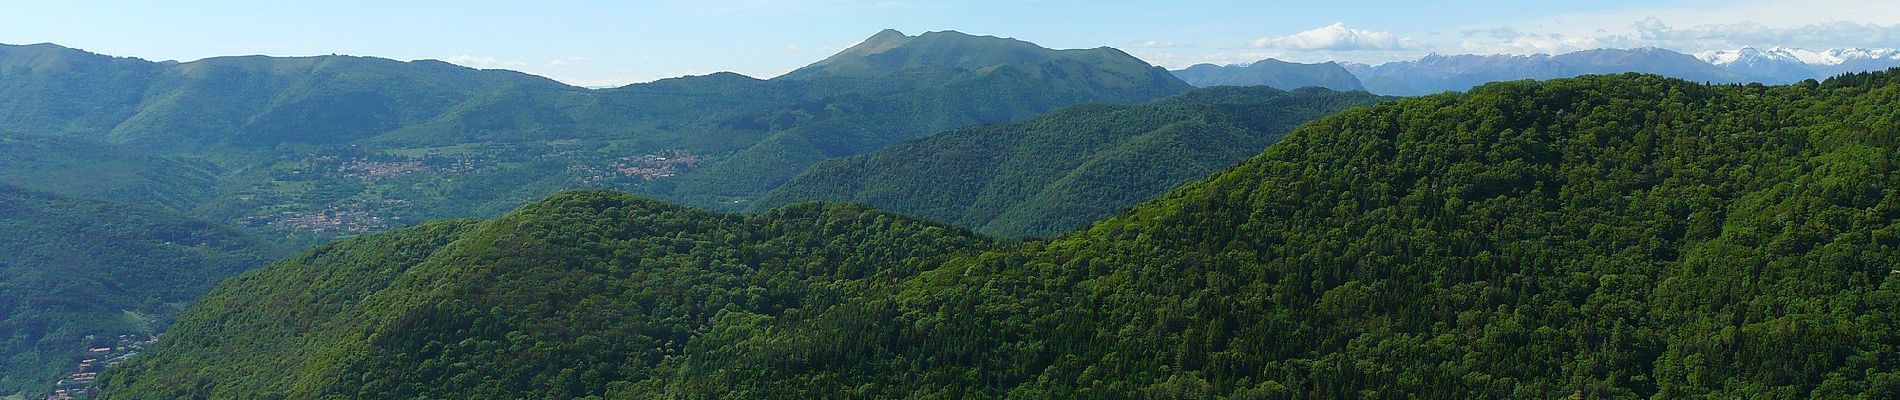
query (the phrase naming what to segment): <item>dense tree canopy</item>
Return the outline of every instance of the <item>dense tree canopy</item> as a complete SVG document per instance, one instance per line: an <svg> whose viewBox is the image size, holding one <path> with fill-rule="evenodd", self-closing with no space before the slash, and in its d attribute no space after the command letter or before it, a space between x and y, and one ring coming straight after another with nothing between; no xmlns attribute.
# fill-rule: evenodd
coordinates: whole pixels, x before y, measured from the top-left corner
<svg viewBox="0 0 1900 400"><path fill-rule="evenodd" d="M0 393L35 392L47 390L58 376L77 364L88 347L111 345L116 334L156 334L197 296L206 292L222 278L280 256L277 247L234 228L170 213L156 208L61 197L0 185L0 356Z"/></svg>
<svg viewBox="0 0 1900 400"><path fill-rule="evenodd" d="M893 280L915 274L922 262L997 244L965 231L851 206L802 205L755 216L721 215L608 192L563 193L491 221L438 223L345 241L236 278L203 299L149 358L124 366L108 384L124 398L305 398L335 395L358 398L567 398L637 390L630 383L654 381L668 372L668 365L712 325L759 324L809 303L835 303L842 281Z"/></svg>
<svg viewBox="0 0 1900 400"><path fill-rule="evenodd" d="M466 227L438 225L348 242L233 281L187 315L160 351L108 377L113 398L214 396L252 398L391 397L816 398L1384 398L1897 397L1900 379L1900 161L1900 70L1784 86L1705 85L1647 75L1593 76L1544 82L1510 82L1356 109L1309 123L1251 160L1062 238L999 247L957 231L849 207L806 205L755 217L709 214L599 193L564 194L499 219ZM356 263L379 270L413 263L366 296L356 290L302 307L251 306L259 293L337 282L318 273ZM458 236L417 257L324 257L334 251L431 234ZM339 317L292 320L291 332L248 333L247 325L314 308ZM279 345L257 336L316 337Z"/></svg>
<svg viewBox="0 0 1900 400"><path fill-rule="evenodd" d="M852 202L972 228L983 233L1008 237L1053 236L1107 217L1189 181L1201 178L1256 154L1300 124L1354 106L1369 104L1383 99L1361 92L1344 93L1321 89L1305 89L1288 92L1265 87L1222 87L1199 90L1137 106L1119 107L1095 104L1070 107L1021 123L969 127L899 144L868 154L820 163L752 204L755 211L806 201Z"/></svg>

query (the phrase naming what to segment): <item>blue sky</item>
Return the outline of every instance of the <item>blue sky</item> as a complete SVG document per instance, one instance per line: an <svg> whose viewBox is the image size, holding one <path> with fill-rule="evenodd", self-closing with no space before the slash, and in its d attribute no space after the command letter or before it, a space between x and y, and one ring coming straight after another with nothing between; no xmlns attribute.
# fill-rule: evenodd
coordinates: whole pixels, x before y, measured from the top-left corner
<svg viewBox="0 0 1900 400"><path fill-rule="evenodd" d="M1118 47L1158 65L1178 68L1201 62L1242 63L1270 57L1305 62L1335 60L1373 63L1414 58L1429 53L1552 53L1593 48L1655 46L1690 52L1750 46L1837 47L1900 47L1900 6L1889 0L1768 1L1764 0L1540 1L1448 0L1434 1L988 1L821 0L643 1L374 1L332 0L313 2L174 0L13 0L0 13L0 43L20 44L50 42L105 54L160 60L189 60L222 55L296 55L346 54L403 59L439 59L475 67L515 69L581 85L616 85L682 75L727 71L768 78L817 60L888 27L913 34L940 29L1018 38L1054 48Z"/></svg>

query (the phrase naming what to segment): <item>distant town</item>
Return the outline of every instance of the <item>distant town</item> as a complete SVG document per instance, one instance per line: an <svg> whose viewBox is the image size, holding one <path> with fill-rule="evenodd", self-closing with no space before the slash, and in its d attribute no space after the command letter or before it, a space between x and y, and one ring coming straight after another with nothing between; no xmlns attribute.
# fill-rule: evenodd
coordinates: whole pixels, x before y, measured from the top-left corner
<svg viewBox="0 0 1900 400"><path fill-rule="evenodd" d="M122 363L155 345L162 335L124 334L116 337L116 341L112 345L88 347L84 356L62 378L55 382L53 393L44 399L48 400L62 400L91 399L97 396L98 389L95 384L99 374L108 368ZM91 344L96 338L88 335L86 341Z"/></svg>

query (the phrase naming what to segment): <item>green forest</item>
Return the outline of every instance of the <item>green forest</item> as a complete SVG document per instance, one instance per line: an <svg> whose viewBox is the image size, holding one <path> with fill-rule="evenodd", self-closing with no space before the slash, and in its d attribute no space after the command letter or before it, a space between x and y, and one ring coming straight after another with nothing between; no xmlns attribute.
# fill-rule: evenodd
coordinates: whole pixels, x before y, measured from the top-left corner
<svg viewBox="0 0 1900 400"><path fill-rule="evenodd" d="M280 247L237 229L152 208L63 197L0 185L0 256L0 355L0 387L35 388L50 386L50 379L72 369L89 347L110 346L118 334L151 335L161 332L169 321L222 278L260 265L285 255Z"/></svg>
<svg viewBox="0 0 1900 400"><path fill-rule="evenodd" d="M1011 242L859 206L801 204L754 215L716 214L619 193L595 191L561 193L490 220L433 223L334 243L226 282L183 315L156 349L103 377L106 398L1384 398L1900 398L1900 253L1900 69L1782 86L1703 84L1637 73L1487 84L1471 91L1404 99L1352 109L1305 124L1252 158L1054 240Z"/></svg>
<svg viewBox="0 0 1900 400"><path fill-rule="evenodd" d="M1139 104L1193 89L1160 68L1115 49L1053 50L1023 41L945 31L910 36L889 30L823 61L778 78L761 79L730 73L680 77L613 88L587 89L520 72L478 69L432 60L407 61L342 55L299 57L235 56L180 62L109 56L51 44L0 45L0 185L49 198L3 212L16 232L0 240L0 262L9 275L0 328L10 344L0 352L0 395L43 395L81 360L86 335L155 334L180 310L222 278L323 243L445 219L494 217L563 190L603 187L704 208L737 211L810 165L969 125L1021 121L1074 103ZM164 239L190 232L186 237L230 236L211 244ZM140 288L112 287L112 277L138 277Z"/></svg>
<svg viewBox="0 0 1900 400"><path fill-rule="evenodd" d="M1083 105L1068 107L1025 122L969 127L891 146L871 153L819 163L751 204L754 212L807 201L851 202L976 229L980 233L1005 237L1048 237L1071 231L1119 212L1188 181L1200 179L1254 155L1302 123L1352 107L1370 104L1386 99L1361 92L1338 92L1315 88L1286 91L1259 86L1206 88L1136 106Z"/></svg>
<svg viewBox="0 0 1900 400"><path fill-rule="evenodd" d="M54 45L0 46L0 147L0 182L56 194L150 204L311 244L438 219L491 217L566 188L609 188L712 209L737 210L819 161L869 152L893 144L969 125L1021 121L1074 103L1138 104L1194 89L1161 68L1111 48L1056 50L1017 40L944 31L908 36L889 30L808 67L768 80L727 73L680 77L607 89L586 89L515 71L474 69L432 60L405 61L353 56L281 57L219 57L181 63L106 56Z"/></svg>

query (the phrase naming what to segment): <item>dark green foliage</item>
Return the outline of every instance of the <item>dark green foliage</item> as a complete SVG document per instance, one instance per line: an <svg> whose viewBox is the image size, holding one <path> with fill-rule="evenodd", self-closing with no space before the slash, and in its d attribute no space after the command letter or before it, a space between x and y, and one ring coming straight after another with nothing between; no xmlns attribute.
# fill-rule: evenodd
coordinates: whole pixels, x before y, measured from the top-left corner
<svg viewBox="0 0 1900 400"><path fill-rule="evenodd" d="M1107 217L1187 181L1199 179L1253 155L1301 123L1347 108L1379 101L1378 96L1313 89L1286 92L1265 87L1204 89L1134 107L1094 105L1073 106L1023 123L971 127L931 136L868 154L821 163L752 204L756 211L804 201L853 202L973 228L987 234L1015 237L1056 235Z"/></svg>
<svg viewBox="0 0 1900 400"><path fill-rule="evenodd" d="M987 249L995 243L964 231L850 206L801 206L753 216L715 214L608 192L563 193L488 222L427 225L346 241L234 279L204 299L153 355L119 369L105 384L116 391L115 398L308 398L338 395L355 398L576 398L587 395L637 393L669 373L674 359L710 327L750 321L760 324L810 303L835 301L844 282L893 280L913 275L921 264L959 251Z"/></svg>
<svg viewBox="0 0 1900 400"><path fill-rule="evenodd" d="M870 359L884 362L835 362L811 371L735 355L770 347L771 339L704 344L714 351L685 388L733 386L794 397L841 387L874 388L867 398L935 394L954 397L1377 398L1893 397L1900 394L1900 272L1900 175L1895 175L1900 71L1819 85L1778 87L1706 86L1651 76L1629 75L1487 85L1471 93L1404 100L1326 118L1303 128L1248 163L1061 240L1011 251L953 260L890 292L836 307L841 310L890 310L869 318L898 341L859 353L809 355L825 360ZM856 317L819 317L769 336L823 338L824 329L865 324ZM719 371L758 369L772 374L729 380Z"/></svg>
<svg viewBox="0 0 1900 400"><path fill-rule="evenodd" d="M279 255L272 246L236 229L168 213L154 208L59 197L0 185L0 302L0 374L0 393L50 391L53 381L76 364L88 347L113 343L114 336L122 334L152 334L160 331L190 302L225 277Z"/></svg>
<svg viewBox="0 0 1900 400"><path fill-rule="evenodd" d="M241 321L272 320L301 311L213 300L189 313L158 351L108 378L113 398L231 397L236 398L994 398L1894 398L1900 392L1900 272L1899 70L1789 86L1709 86L1653 76L1625 75L1487 85L1471 92L1395 101L1319 119L1245 163L1060 239L1001 248L951 230L849 207L804 205L753 217L709 214L603 193L565 194L467 230L358 303L341 303L346 318L309 320L293 334L342 338L326 344L221 352L256 339ZM212 297L261 296L290 283L322 282L295 260L225 286ZM292 358L284 368L251 371L227 360ZM400 268L373 256L324 261ZM366 240L430 235L422 228Z"/></svg>

